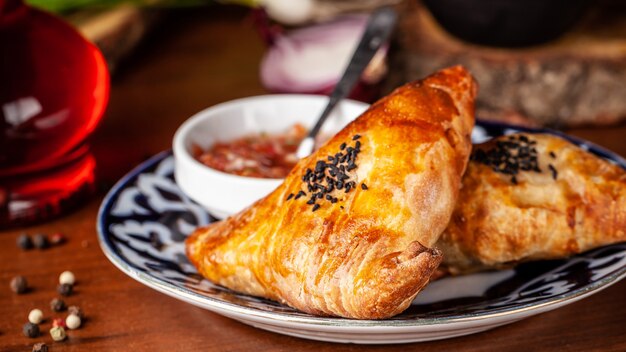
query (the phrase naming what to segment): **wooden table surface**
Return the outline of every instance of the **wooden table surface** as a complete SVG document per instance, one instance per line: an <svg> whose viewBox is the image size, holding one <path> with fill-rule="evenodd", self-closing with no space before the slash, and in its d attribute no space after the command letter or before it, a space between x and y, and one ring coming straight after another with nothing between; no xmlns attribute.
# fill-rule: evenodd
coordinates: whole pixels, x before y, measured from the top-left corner
<svg viewBox="0 0 626 352"><path fill-rule="evenodd" d="M97 243L95 225L97 210L104 191L80 209L47 224L0 232L0 351L29 351L33 342L44 341L52 347L51 351L321 351L392 350L394 346L356 346L309 341L259 330L168 297L132 280L113 266L104 256ZM147 157L170 147L173 132L190 115L210 105L235 98L266 93L259 83L258 66L264 48L244 10L211 7L206 9L177 11L166 19L113 79L110 103L105 117L92 139L92 146L97 158L99 179L106 188ZM479 334L441 341L403 345L397 349L427 351L554 351L626 351L626 281L622 281L591 297L551 312ZM47 332L51 325L51 317L64 315L50 313L49 302L54 296L58 274L65 270L72 270L78 278L75 295L65 299L67 303L81 306L88 317L81 329L69 332L69 340L53 344ZM14 242L20 233L58 232L66 233L70 240L64 245L43 251L19 251ZM626 126L609 128L570 131L626 156ZM37 306L43 310L47 320L42 326L45 334L36 339L28 339L20 333L29 311ZM16 295L9 291L9 279L18 274L26 276L34 290L24 295Z"/></svg>

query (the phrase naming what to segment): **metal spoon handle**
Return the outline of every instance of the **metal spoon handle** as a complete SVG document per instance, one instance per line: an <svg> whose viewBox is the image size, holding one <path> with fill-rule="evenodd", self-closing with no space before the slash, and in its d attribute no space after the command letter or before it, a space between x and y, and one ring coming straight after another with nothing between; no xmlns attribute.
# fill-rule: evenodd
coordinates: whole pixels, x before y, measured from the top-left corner
<svg viewBox="0 0 626 352"><path fill-rule="evenodd" d="M374 12L370 17L360 41L341 78L334 88L331 94L327 105L314 126L300 145L297 152L297 157L302 158L307 156L314 150L314 139L319 132L323 124L338 102L347 97L376 52L387 39L393 30L397 16L395 11L390 7L382 7Z"/></svg>

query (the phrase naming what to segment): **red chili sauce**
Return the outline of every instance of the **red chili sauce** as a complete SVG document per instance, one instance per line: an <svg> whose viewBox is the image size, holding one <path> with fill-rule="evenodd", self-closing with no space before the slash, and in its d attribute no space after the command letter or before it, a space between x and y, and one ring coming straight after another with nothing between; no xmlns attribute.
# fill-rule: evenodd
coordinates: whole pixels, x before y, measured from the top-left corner
<svg viewBox="0 0 626 352"><path fill-rule="evenodd" d="M217 142L206 151L194 144L192 152L195 158L205 165L224 172L242 176L264 178L284 178L296 164L298 160L295 154L300 143L307 134L307 129L299 124L295 124L287 132L280 134L261 134L248 136L227 142Z"/></svg>

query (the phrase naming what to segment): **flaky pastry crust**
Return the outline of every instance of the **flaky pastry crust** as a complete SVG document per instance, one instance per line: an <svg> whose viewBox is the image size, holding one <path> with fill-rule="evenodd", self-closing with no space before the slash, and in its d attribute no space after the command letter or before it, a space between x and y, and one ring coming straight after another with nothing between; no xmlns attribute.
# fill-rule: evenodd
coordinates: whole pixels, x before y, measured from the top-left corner
<svg viewBox="0 0 626 352"><path fill-rule="evenodd" d="M507 267L523 261L562 258L597 247L626 240L626 171L554 135L521 133L510 136L502 136L475 147L463 181L462 189L450 223L436 245L444 254L443 268L454 274L463 273L486 269ZM497 166L495 160L504 160L501 155L505 150L510 151L509 170L504 163ZM533 155L516 158L522 146L527 146L527 152ZM526 164L525 169L515 174L511 170Z"/></svg>
<svg viewBox="0 0 626 352"><path fill-rule="evenodd" d="M460 66L440 71L425 79L407 84L374 104L312 155L300 161L277 189L245 210L227 219L196 230L187 240L187 254L203 276L216 283L237 291L278 301L310 314L363 319L383 319L402 312L425 285L441 261L441 252L431 248L447 225L454 206L471 148L470 134L474 124L473 109L476 85L469 73ZM336 164L345 166L346 179L340 185L336 180L342 172L330 166L338 157L341 161ZM323 185L322 198L315 198L317 184Z"/></svg>

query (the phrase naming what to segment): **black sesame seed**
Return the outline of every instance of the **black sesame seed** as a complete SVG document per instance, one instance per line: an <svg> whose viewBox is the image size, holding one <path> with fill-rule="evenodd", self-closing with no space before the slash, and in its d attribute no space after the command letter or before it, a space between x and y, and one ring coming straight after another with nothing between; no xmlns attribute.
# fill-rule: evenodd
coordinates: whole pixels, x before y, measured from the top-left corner
<svg viewBox="0 0 626 352"><path fill-rule="evenodd" d="M552 178L555 180L556 180L558 176L558 172L555 167L551 164L548 165L548 166L552 174Z"/></svg>
<svg viewBox="0 0 626 352"><path fill-rule="evenodd" d="M361 184L361 188L364 190L368 190L368 188L366 184L362 183Z"/></svg>
<svg viewBox="0 0 626 352"><path fill-rule="evenodd" d="M331 204L332 202L333 204L337 202L339 200L336 198L334 196L331 200Z"/></svg>
<svg viewBox="0 0 626 352"><path fill-rule="evenodd" d="M320 205L319 204L315 204L312 209L313 213L314 212L320 208Z"/></svg>
<svg viewBox="0 0 626 352"><path fill-rule="evenodd" d="M307 202L306 204L311 205L315 204L316 197L314 194Z"/></svg>
<svg viewBox="0 0 626 352"><path fill-rule="evenodd" d="M292 194L291 192L286 199L287 200L291 200L294 196L293 192Z"/></svg>
<svg viewBox="0 0 626 352"><path fill-rule="evenodd" d="M554 152L552 151L549 152L550 157L554 158L552 159L556 158L556 156Z"/></svg>
<svg viewBox="0 0 626 352"><path fill-rule="evenodd" d="M352 186L349 182L348 184L346 184L345 188L345 192L347 193L351 190Z"/></svg>
<svg viewBox="0 0 626 352"><path fill-rule="evenodd" d="M356 150L360 150L361 142L359 141L358 140L355 144L355 148Z"/></svg>
<svg viewBox="0 0 626 352"><path fill-rule="evenodd" d="M340 146L340 149L343 150L346 148L346 143L342 143Z"/></svg>
<svg viewBox="0 0 626 352"><path fill-rule="evenodd" d="M515 185L516 185L518 184L517 180L515 176L512 176L511 179L511 183Z"/></svg>
<svg viewBox="0 0 626 352"><path fill-rule="evenodd" d="M353 136L352 140L356 140L360 138L361 136L358 134L357 134Z"/></svg>
<svg viewBox="0 0 626 352"><path fill-rule="evenodd" d="M349 164L347 170L348 171L350 171L356 168L356 165L354 164Z"/></svg>
<svg viewBox="0 0 626 352"><path fill-rule="evenodd" d="M340 206L340 210L341 208L343 211L344 207L345 206Z"/></svg>
<svg viewBox="0 0 626 352"><path fill-rule="evenodd" d="M327 194L325 198L327 200L331 201L333 197L331 195Z"/></svg>
<svg viewBox="0 0 626 352"><path fill-rule="evenodd" d="M306 194L304 191L300 190L296 196L295 195L295 199L298 199Z"/></svg>

